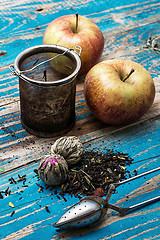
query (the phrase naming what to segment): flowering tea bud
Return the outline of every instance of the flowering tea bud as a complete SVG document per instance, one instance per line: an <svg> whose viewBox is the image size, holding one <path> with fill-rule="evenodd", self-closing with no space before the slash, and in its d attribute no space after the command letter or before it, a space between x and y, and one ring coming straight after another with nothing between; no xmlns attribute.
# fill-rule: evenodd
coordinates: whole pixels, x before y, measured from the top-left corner
<svg viewBox="0 0 160 240"><path fill-rule="evenodd" d="M57 153L63 156L69 165L76 164L81 158L83 151L83 146L80 140L75 136L68 136L70 137L65 136L67 137L62 137L56 140L54 144L51 146L51 150L53 153Z"/></svg>
<svg viewBox="0 0 160 240"><path fill-rule="evenodd" d="M38 168L38 174L39 176L47 185L54 186L58 185L62 183L66 180L68 173L68 167L67 163L63 157L63 156L53 153L51 155L47 155L43 157L40 161Z"/></svg>

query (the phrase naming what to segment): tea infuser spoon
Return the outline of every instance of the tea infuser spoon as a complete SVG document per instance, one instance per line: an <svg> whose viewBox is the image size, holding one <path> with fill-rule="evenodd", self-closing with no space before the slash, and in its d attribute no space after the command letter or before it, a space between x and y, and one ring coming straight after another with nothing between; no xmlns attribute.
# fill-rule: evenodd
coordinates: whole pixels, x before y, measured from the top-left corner
<svg viewBox="0 0 160 240"><path fill-rule="evenodd" d="M141 202L130 207L125 208L119 207L108 203L113 192L116 188L117 187L121 185L136 179L157 171L160 170L160 166L159 168L156 168L138 175L120 182L110 184L109 188L108 193L105 199L102 198L97 196L90 196L82 198L79 202L70 207L60 218L60 219L52 225L56 227L63 229L70 228L83 227L99 223L104 217L106 215L108 208L112 209L119 212L122 216L130 212L147 205L157 201L160 200L160 196Z"/></svg>

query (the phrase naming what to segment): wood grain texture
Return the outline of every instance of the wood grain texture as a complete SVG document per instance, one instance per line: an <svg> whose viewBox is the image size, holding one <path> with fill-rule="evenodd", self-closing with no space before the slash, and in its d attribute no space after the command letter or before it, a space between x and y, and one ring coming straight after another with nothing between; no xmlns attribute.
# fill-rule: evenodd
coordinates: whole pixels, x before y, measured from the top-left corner
<svg viewBox="0 0 160 240"><path fill-rule="evenodd" d="M156 88L156 98L150 110L141 119L129 125L116 127L103 124L95 118L86 105L83 93L83 87L84 75L77 78L76 109L76 124L68 134L78 136L87 150L91 149L105 152L109 149L130 154L134 161L127 169L133 177L135 169L140 175L141 173L159 166L160 156L160 64L159 53L150 48L144 48L146 42L149 37L160 35L160 0L133 0L129 1L123 0L102 0L96 1L88 0L80 1L74 0L58 1L46 0L4 1L0 0L0 16L1 20L0 37L0 160L0 191L8 190L0 201L1 205L0 212L0 240L18 239L33 240L41 238L41 240L60 239L106 240L110 239L119 240L124 240L160 239L160 203L158 202L122 217L113 211L109 210L104 220L97 226L58 233L52 225L67 208L79 200L66 194L67 202L62 198L58 199L55 190L60 191L60 186L50 191L37 176L33 169L37 169L39 158L49 152L51 145L57 138L40 138L31 135L24 130L20 121L20 108L18 78L12 75L9 69L9 65L14 63L16 56L25 49L42 43L43 34L47 26L53 19L66 14L75 14L77 11L91 19L102 29L105 40L105 45L102 60L119 58L133 60L143 65L152 75ZM113 194L110 202L122 206L129 206L152 197L159 196L160 192L160 173L158 172L125 186L118 187L117 194ZM17 181L22 175L26 175L25 183ZM16 182L11 184L9 180L12 176ZM8 206L10 202L14 204L14 208ZM45 210L47 205L50 213Z"/></svg>

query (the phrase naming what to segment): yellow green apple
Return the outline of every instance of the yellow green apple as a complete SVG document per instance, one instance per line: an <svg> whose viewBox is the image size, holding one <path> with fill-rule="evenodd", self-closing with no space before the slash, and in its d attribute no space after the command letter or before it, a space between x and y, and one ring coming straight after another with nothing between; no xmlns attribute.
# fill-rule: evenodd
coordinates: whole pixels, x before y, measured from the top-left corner
<svg viewBox="0 0 160 240"><path fill-rule="evenodd" d="M90 70L86 76L84 84L84 93L86 102L92 113L101 121L107 124L117 125L129 123L135 121L145 114L151 106L154 100L155 94L155 86L152 78L150 74L142 65L137 63L133 61L125 60L116 59L110 60L103 61L97 64Z"/></svg>
<svg viewBox="0 0 160 240"><path fill-rule="evenodd" d="M104 46L104 38L102 32L98 26L94 22L88 18L77 14L76 15L65 15L58 18L52 21L47 27L44 34L43 39L43 44L53 44L60 45L66 47L70 49L75 49L76 46L80 46L82 49L80 57L81 59L81 68L79 72L81 74L85 73L93 67L100 59L103 52ZM71 63L68 64L63 56L63 62L66 61L66 65ZM61 58L59 61L57 57L58 65L61 61Z"/></svg>

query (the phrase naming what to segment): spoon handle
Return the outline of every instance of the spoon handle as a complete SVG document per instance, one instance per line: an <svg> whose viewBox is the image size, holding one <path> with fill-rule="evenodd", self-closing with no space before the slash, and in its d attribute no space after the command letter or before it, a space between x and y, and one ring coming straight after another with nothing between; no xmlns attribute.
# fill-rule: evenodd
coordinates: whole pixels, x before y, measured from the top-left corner
<svg viewBox="0 0 160 240"><path fill-rule="evenodd" d="M121 215L122 216L123 216L132 211L136 210L140 208L148 205L152 203L156 202L160 200L160 196L155 197L153 198L139 203L131 206L132 207L122 208L117 206L111 205L113 204L108 204L108 207L114 210L119 212Z"/></svg>
<svg viewBox="0 0 160 240"><path fill-rule="evenodd" d="M138 175L125 180L120 182L115 183L111 183L109 186L108 194L107 195L105 200L107 204L108 202L109 204L109 201L114 190L119 186L126 183L139 178L147 175L157 171L160 170L160 167L156 167L158 168L153 169Z"/></svg>
<svg viewBox="0 0 160 240"><path fill-rule="evenodd" d="M117 183L113 183L113 184L115 187L115 188L121 185L131 181L139 178L147 175L157 171L160 170L160 167L156 167L158 168L155 168L146 172L143 173L130 178L123 181Z"/></svg>

